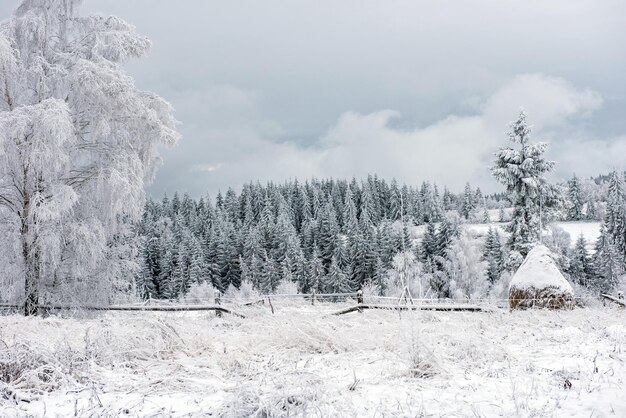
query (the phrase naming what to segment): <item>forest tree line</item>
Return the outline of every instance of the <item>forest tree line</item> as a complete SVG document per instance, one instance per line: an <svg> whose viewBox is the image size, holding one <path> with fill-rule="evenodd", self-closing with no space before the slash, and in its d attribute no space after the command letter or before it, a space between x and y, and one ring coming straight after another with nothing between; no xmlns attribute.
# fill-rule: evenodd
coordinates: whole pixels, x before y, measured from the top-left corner
<svg viewBox="0 0 626 418"><path fill-rule="evenodd" d="M400 273L418 277L421 293L436 297L483 297L503 278L508 279L517 266L511 264L505 238L498 228L491 227L485 237L476 237L464 230L463 223L501 223L510 221L510 203L506 194L485 195L468 183L462 193L456 194L428 182L414 187L370 176L362 180L314 179L306 182L290 181L283 184L246 183L239 194L231 188L225 194L197 199L177 194L159 201L148 200L138 228L141 239L141 270L138 280L138 289L143 297L173 299L184 297L193 285L206 283L221 291L247 282L260 293L273 293L282 282L294 283L300 293L332 293L349 292L369 286L380 295L391 294L400 284ZM623 177L619 173L593 179L581 179L576 176L558 188L558 198L544 214L546 224L555 220L605 220L594 256L584 237L573 237L577 241L572 249L562 232L553 227L546 242L558 256L559 265L572 282L597 291L610 289L624 270L624 224L616 224L625 217Z"/></svg>

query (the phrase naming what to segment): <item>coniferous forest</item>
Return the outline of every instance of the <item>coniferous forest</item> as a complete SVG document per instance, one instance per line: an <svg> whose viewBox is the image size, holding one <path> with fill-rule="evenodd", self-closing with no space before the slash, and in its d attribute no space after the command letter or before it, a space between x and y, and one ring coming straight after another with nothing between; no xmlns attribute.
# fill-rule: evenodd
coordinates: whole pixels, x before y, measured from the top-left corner
<svg viewBox="0 0 626 418"><path fill-rule="evenodd" d="M370 176L361 180L313 179L305 182L291 181L281 184L246 183L239 194L231 188L225 194L197 199L177 194L159 201L148 200L138 229L141 237L141 270L138 280L138 289L143 297L173 299L184 297L194 285L206 283L222 291L248 283L261 293L273 293L282 282L294 283L300 293L338 293L355 291L366 286L379 295L393 294L394 279L406 265L393 258L407 257L413 275L419 276L424 294L433 297L485 297L503 276L506 281L517 266L511 257L505 231L510 219L510 202L505 193L483 196L480 189L467 184L463 192L456 194L429 182L414 187ZM609 290L624 269L624 229L617 222L625 205L623 178L617 172L593 179L580 179L574 176L565 184L555 186L556 196L544 215L546 224L558 220L605 220L598 242L587 242L583 236L565 238L557 226L549 227L546 242L559 256L559 264L572 282L596 291ZM491 224L483 237L468 232L465 224ZM464 265L459 265L459 258L469 258ZM459 283L458 276L465 277L466 284Z"/></svg>

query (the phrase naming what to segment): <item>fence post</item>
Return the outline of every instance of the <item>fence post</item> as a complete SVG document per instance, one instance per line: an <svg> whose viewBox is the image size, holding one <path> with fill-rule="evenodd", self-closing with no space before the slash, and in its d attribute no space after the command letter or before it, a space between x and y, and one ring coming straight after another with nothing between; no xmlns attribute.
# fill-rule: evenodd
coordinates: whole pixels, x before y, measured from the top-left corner
<svg viewBox="0 0 626 418"><path fill-rule="evenodd" d="M315 303L316 293L314 289L313 291L311 300L311 304L314 305Z"/></svg>
<svg viewBox="0 0 626 418"><path fill-rule="evenodd" d="M221 304L221 292L218 290L216 290L215 297L215 304L218 306L222 305ZM222 312L218 310L216 310L216 316L218 317L222 317Z"/></svg>
<svg viewBox="0 0 626 418"><path fill-rule="evenodd" d="M363 292L362 290L358 290L357 293L357 304L360 305L358 306L363 305L364 301L363 300ZM363 310L360 306L358 310L361 314L363 311Z"/></svg>

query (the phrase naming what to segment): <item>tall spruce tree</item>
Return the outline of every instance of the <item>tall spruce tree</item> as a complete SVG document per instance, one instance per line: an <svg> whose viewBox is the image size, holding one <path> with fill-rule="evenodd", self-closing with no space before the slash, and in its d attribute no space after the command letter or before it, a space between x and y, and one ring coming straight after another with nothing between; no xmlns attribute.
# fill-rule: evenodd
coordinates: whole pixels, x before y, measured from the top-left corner
<svg viewBox="0 0 626 418"><path fill-rule="evenodd" d="M625 191L622 175L614 170L609 177L608 193L607 200L606 213L604 221L604 232L610 236L612 245L614 246L619 260L623 263L626 258L626 189Z"/></svg>
<svg viewBox="0 0 626 418"><path fill-rule="evenodd" d="M352 291L352 287L350 282L346 274L342 270L336 258L332 257L330 266L328 272L324 278L323 289L324 293L346 293Z"/></svg>
<svg viewBox="0 0 626 418"><path fill-rule="evenodd" d="M493 284L499 280L505 268L504 264L505 260L504 253L498 230L490 226L486 238L483 253L483 258L487 263L487 278L490 284Z"/></svg>
<svg viewBox="0 0 626 418"><path fill-rule="evenodd" d="M530 143L531 129L527 122L526 113L522 110L515 121L511 123L508 138L516 147L508 147L499 149L496 153L495 165L490 169L496 180L503 184L513 200L513 210L512 219L507 228L509 235L507 243L512 268L516 268L534 245L540 240L540 219L542 207L546 208L554 198L556 193L555 189L546 182L545 175L553 169L555 163L545 159L544 154L547 148L547 143Z"/></svg>
<svg viewBox="0 0 626 418"><path fill-rule="evenodd" d="M461 217L462 215L465 219L469 219L469 218L476 206L475 196L472 190L469 182L466 183L462 201L460 209Z"/></svg>
<svg viewBox="0 0 626 418"><path fill-rule="evenodd" d="M574 173L573 178L568 181L567 198L568 202L567 213L567 219L577 221L583 219L584 198L582 192L580 181Z"/></svg>
<svg viewBox="0 0 626 418"><path fill-rule="evenodd" d="M573 249L571 251L569 258L570 259L568 272L572 281L582 286L589 287L593 274L591 260L591 258L587 249L587 243L582 233L578 238Z"/></svg>
<svg viewBox="0 0 626 418"><path fill-rule="evenodd" d="M617 284L620 278L624 273L624 269L623 258L614 244L612 234L602 224L600 236L597 241L593 261L595 276L589 282L589 288L597 292L611 292Z"/></svg>

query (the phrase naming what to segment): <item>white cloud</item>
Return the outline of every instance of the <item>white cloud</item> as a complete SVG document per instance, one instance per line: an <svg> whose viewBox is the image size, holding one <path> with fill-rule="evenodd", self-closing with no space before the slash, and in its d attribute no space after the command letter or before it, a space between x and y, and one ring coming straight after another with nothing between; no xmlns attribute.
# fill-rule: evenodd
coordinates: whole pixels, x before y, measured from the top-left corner
<svg viewBox="0 0 626 418"><path fill-rule="evenodd" d="M395 177L409 183L416 184L426 179L433 180L457 190L467 181L484 185L489 176L488 168L493 152L500 146L505 145L505 132L509 121L513 119L521 106L525 107L535 130L535 137L541 139L545 135L551 138L558 137L561 129L571 118L587 117L603 103L600 95L594 90L577 88L564 79L540 74L528 74L518 76L497 90L480 106L476 114L462 117L452 115L429 126L405 130L392 127L391 122L400 116L397 112L388 110L362 115L351 112L343 114L337 123L320 141L323 150L319 152L319 171L324 174L342 177L363 176L369 173L376 173L384 177ZM559 139L559 155L551 154L557 159L573 160L579 151L579 147L569 148L567 139ZM615 157L606 156L604 160Z"/></svg>
<svg viewBox="0 0 626 418"><path fill-rule="evenodd" d="M575 139L554 144L554 154L558 156L558 164L556 168L558 177L562 179L569 178L574 172L579 176L586 177L608 172L614 170L623 170L626 166L626 135L619 136L601 139L587 138L583 139Z"/></svg>
<svg viewBox="0 0 626 418"><path fill-rule="evenodd" d="M403 115L393 110L382 110L364 114L351 111L343 113L331 128L310 145L302 146L294 142L277 142L271 140L281 127L262 117L256 93L243 91L231 86L210 88L205 91L184 95L187 106L198 106L197 112L209 111L211 128L203 131L190 130L197 148L207 150L206 155L199 151L192 156L184 154L195 176L191 180L190 191L200 193L207 190L212 193L253 180L280 182L288 178L331 177L349 178L375 174L385 178L395 178L410 184L418 184L424 180L431 180L459 191L467 181L484 186L487 190L495 188L488 170L494 150L505 144L507 125L516 116L521 105L525 108L535 129L533 137L552 139L558 155L552 153L551 158L564 160L564 169L588 163L588 159L579 157L582 147L589 143L570 140L581 135L571 135L570 121L588 117L603 104L601 96L591 89L577 87L562 78L538 74L523 74L515 77L496 90L486 99L476 105L474 114L463 116L451 115L424 127L398 127ZM602 162L615 157L601 157L601 150L619 151L621 142L606 144L600 142L594 153Z"/></svg>
<svg viewBox="0 0 626 418"><path fill-rule="evenodd" d="M187 0L184 7L172 7L170 0L148 0L122 1L92 0L84 2L83 11L119 15L137 26L138 32L155 41L150 56L127 66L141 88L155 91L174 103L184 137L177 148L166 153L152 192L187 190L197 195L258 178L278 180L292 176L359 175L364 171L397 176L411 182L429 176L454 186L465 179L488 184L489 153L503 140L507 122L513 118L519 106L525 106L535 127L535 138L553 140L552 157L563 162L556 167L563 172L575 161L595 172L606 170L603 156L596 162L569 154L586 146L612 150L625 132L626 86L622 81L626 60L623 45L626 1L556 0L547 2L475 0L461 2L396 0L244 1ZM222 164L219 170L190 172L191 165ZM0 2L0 13L5 17L18 1ZM389 114L382 109L395 109L399 114ZM557 79L539 73L563 76Z"/></svg>
<svg viewBox="0 0 626 418"><path fill-rule="evenodd" d="M455 187L465 182L468 177L475 178L479 172L485 169L480 157L486 148L493 146L493 137L486 128L481 117L461 117L451 116L428 127L404 130L391 127L390 122L401 115L389 110L362 115L349 112L342 115L337 123L320 141L323 148L320 152L320 171L325 174L339 177L364 176L370 173L375 173L387 178L395 177L409 183L416 184L427 179Z"/></svg>
<svg viewBox="0 0 626 418"><path fill-rule="evenodd" d="M190 167L190 172L204 172L208 173L216 171L221 167L221 164L195 164Z"/></svg>
<svg viewBox="0 0 626 418"><path fill-rule="evenodd" d="M482 107L482 113L490 125L505 124L521 105L532 115L532 122L535 128L539 130L560 125L570 117L584 117L588 116L602 105L602 99L599 93L587 88L579 90L563 78L534 73L517 76L491 96Z"/></svg>

